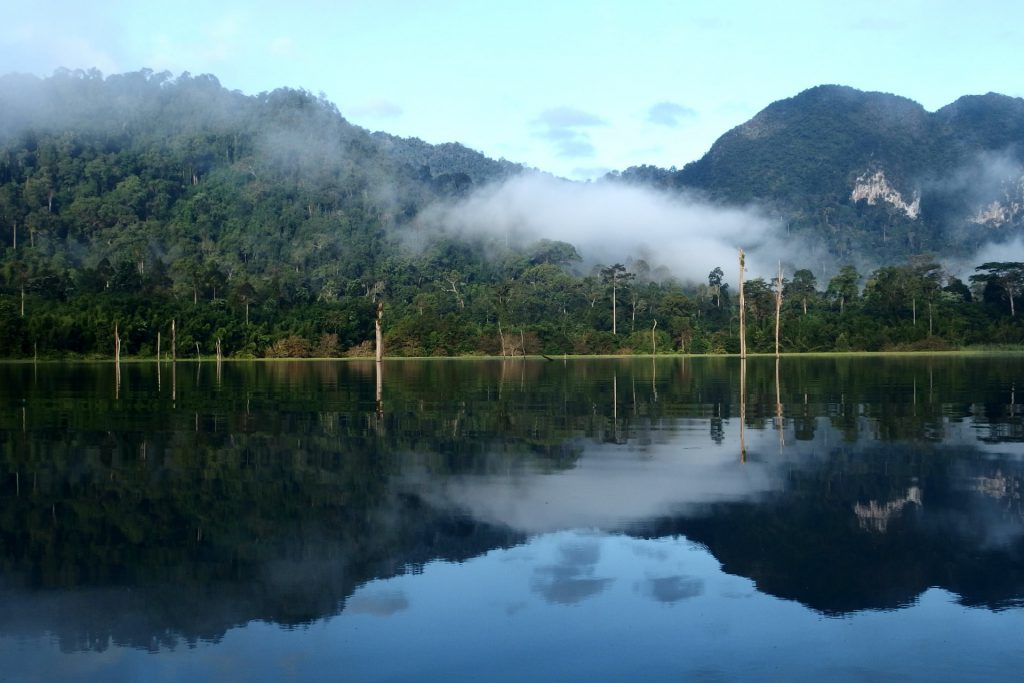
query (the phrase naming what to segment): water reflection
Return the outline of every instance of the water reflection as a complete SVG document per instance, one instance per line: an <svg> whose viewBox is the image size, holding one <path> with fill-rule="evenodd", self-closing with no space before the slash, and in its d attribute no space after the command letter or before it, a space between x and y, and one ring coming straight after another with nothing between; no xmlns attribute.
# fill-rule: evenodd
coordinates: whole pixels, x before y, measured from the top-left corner
<svg viewBox="0 0 1024 683"><path fill-rule="evenodd" d="M704 580L700 578L682 575L646 578L634 584L638 592L661 603L672 604L702 595L705 589Z"/></svg>
<svg viewBox="0 0 1024 683"><path fill-rule="evenodd" d="M595 539L578 539L571 542L563 543L558 548L558 557L556 563L535 568L531 587L547 602L552 604L569 605L580 602L603 591L613 582L612 578L594 576L600 556L601 544Z"/></svg>
<svg viewBox="0 0 1024 683"><path fill-rule="evenodd" d="M395 363L219 363L211 373L192 363L170 363L169 392L157 364L0 365L0 636L53 636L66 652L125 646L149 651L222 640L235 629L258 620L295 627L338 615L396 621L416 612L421 595L388 582L499 553L545 551L518 568L523 593L501 603L502 615L518 615L543 606L580 609L612 599L639 611L632 599L664 607L722 598L709 592L719 567L750 582L740 592L794 600L826 616L907 607L937 586L961 604L1003 611L1018 606L1024 594L1024 514L1021 507L1024 429L1014 389L1024 372L1021 358L749 359L627 361ZM675 550L658 559L659 542L683 539L707 550L702 572L688 566L700 557ZM609 550L617 540L633 540L628 560Z"/></svg>

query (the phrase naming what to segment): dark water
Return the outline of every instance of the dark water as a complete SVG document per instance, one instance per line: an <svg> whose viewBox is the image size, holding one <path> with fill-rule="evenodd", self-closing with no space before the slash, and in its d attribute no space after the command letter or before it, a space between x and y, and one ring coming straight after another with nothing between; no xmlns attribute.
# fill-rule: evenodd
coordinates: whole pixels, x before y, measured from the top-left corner
<svg viewBox="0 0 1024 683"><path fill-rule="evenodd" d="M0 365L0 681L233 681L1018 680L1024 673L1024 427L1017 388L1024 385L1024 357L782 359L751 359L742 373L738 359L384 363L380 392L372 363L316 363L123 365L118 379L113 365Z"/></svg>

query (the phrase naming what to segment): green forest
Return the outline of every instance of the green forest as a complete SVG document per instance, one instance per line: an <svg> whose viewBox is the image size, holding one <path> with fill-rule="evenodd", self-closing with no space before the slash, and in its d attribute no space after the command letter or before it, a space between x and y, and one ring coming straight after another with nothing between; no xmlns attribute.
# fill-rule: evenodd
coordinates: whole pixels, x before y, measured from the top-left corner
<svg viewBox="0 0 1024 683"><path fill-rule="evenodd" d="M380 303L386 356L680 353L736 353L739 349L739 297L733 286L737 263L723 263L696 283L663 277L642 260L584 266L575 245L549 239L515 245L488 238L417 233L416 215L432 204L465 196L474 189L524 171L508 161L495 161L457 144L435 145L366 131L347 122L334 105L305 91L286 89L250 96L223 88L214 77L141 72L104 77L96 71L61 71L46 79L13 75L0 78L0 354L4 358L109 358L115 354L115 334L123 357L211 357L220 348L226 358L339 357L372 355L375 311ZM783 352L938 349L1021 344L1024 334L1017 312L1024 279L1024 263L982 263L966 281L950 276L929 256L917 256L864 274L847 265L827 280L793 263L781 281L780 345ZM744 286L748 350L774 351L777 282L753 277Z"/></svg>

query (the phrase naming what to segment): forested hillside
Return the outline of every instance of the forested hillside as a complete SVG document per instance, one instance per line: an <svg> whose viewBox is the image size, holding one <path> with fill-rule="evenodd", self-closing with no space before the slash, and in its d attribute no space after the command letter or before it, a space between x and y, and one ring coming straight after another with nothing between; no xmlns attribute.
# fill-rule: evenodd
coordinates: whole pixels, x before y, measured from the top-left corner
<svg viewBox="0 0 1024 683"><path fill-rule="evenodd" d="M173 320L177 357L211 356L219 343L227 357L285 357L358 355L370 352L375 306L383 302L385 343L392 355L666 352L724 352L738 349L736 298L728 286L737 265L725 262L695 282L676 282L636 258L584 267L574 245L548 239L527 243L427 230L416 220L426 207L468 196L476 189L526 171L514 163L491 160L456 143L437 145L366 131L348 123L332 104L307 92L283 89L250 97L224 88L213 77L141 72L103 77L98 72L61 72L45 79L23 76L0 77L0 357L112 356L116 330L126 357L169 353ZM977 272L973 287L947 276L931 258L919 257L879 268L846 268L830 279L790 263L784 289L782 350L937 348L978 343L1018 343L1024 339L1016 313L1024 272L1020 264L991 264ZM882 244L913 244L888 256L924 252L924 231L907 238L907 212L885 203L847 200L831 189L848 176L791 172L780 164L801 136L821 134L826 123L837 137L828 144L867 163L886 155L904 165L884 167L896 183L917 173L912 153L929 138L920 121L934 119L906 100L887 102L856 131L830 119L828 105L794 128L783 104L723 138L708 157L678 173L634 170L622 176L673 186L696 183L721 201L743 202L770 194L775 207L804 202L796 216L833 225L838 252L852 255L868 223L845 223L848 215L885 217ZM939 118L951 131L970 121L976 136L962 142L966 150L1003 144L992 120L1008 135L1016 135L1016 101L1007 101L1000 120L983 101L961 100ZM751 350L772 348L775 284L754 278L746 288ZM883 144L858 152L860 135L880 129L892 109L899 115L901 135L917 131L904 148L889 150ZM741 139L763 142L761 171L740 171ZM970 155L961 150L951 164Z"/></svg>
<svg viewBox="0 0 1024 683"><path fill-rule="evenodd" d="M959 255L992 241L1006 241L1024 230L1024 100L996 94L963 97L933 113L905 97L838 86L819 86L770 105L747 122L721 136L705 156L677 171L647 166L627 169L617 176L623 180L673 189L697 189L722 202L767 205L800 239L824 245L837 258L864 266L895 263L923 253L944 257Z"/></svg>

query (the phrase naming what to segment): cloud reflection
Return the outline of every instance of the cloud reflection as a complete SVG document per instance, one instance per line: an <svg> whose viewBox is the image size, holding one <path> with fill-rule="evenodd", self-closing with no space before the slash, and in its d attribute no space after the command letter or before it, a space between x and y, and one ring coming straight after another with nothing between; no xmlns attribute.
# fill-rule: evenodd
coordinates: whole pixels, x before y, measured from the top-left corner
<svg viewBox="0 0 1024 683"><path fill-rule="evenodd" d="M769 492L781 489L783 484L779 468L767 463L749 462L742 465L721 450L713 448L690 449L686 447L686 438L681 435L671 443L651 445L641 454L614 444L585 444L586 452L573 469L552 473L522 470L500 475L470 475L440 480L410 475L406 483L434 505L452 507L466 511L477 520L502 525L527 533L540 533L570 528L619 529L663 515L685 512L715 503L753 500ZM706 433L700 433L700 440L706 443Z"/></svg>
<svg viewBox="0 0 1024 683"><path fill-rule="evenodd" d="M409 608L409 600L403 591L395 590L357 590L346 603L344 612L348 614L361 614L385 617L394 615Z"/></svg>
<svg viewBox="0 0 1024 683"><path fill-rule="evenodd" d="M671 604L702 595L705 589L705 585L702 579L680 575L666 577L648 578L635 584L637 592L658 602Z"/></svg>
<svg viewBox="0 0 1024 683"><path fill-rule="evenodd" d="M595 570L600 557L600 546L598 540L587 540L580 542L565 543L559 546L559 559L557 564L537 567L530 587L549 604L568 605L576 604L601 593L612 583L614 579L594 577Z"/></svg>

